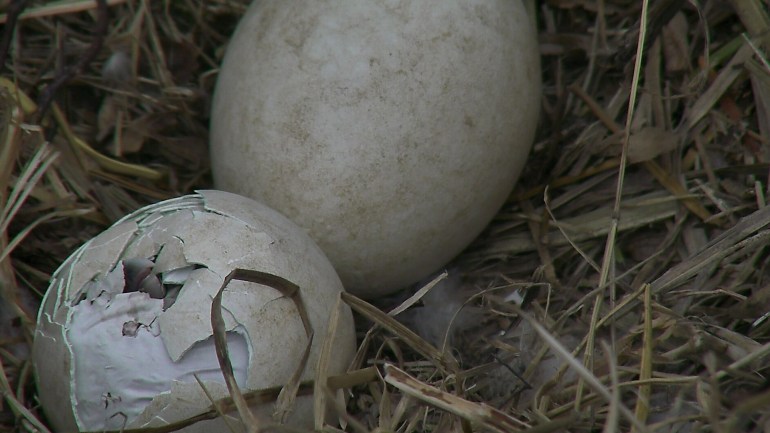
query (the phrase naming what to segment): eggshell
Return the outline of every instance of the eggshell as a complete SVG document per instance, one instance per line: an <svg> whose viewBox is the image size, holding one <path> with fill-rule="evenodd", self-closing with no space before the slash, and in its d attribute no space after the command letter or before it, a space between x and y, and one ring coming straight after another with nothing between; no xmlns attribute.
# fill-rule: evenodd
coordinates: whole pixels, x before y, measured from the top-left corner
<svg viewBox="0 0 770 433"><path fill-rule="evenodd" d="M491 220L511 191L525 163L537 125L541 87L537 39L521 0L388 1L384 0L269 0L253 2L228 45L215 93L211 124L211 155L215 186L261 200L308 230L335 266L347 290L362 297L375 297L404 287L440 268L467 246Z"/></svg>
<svg viewBox="0 0 770 433"><path fill-rule="evenodd" d="M257 270L280 276L298 285L313 331L322 336L343 285L326 257L304 231L275 211L252 200L223 191L201 191L195 194L163 202L135 211L78 249L55 273L40 310L32 354L38 385L38 396L48 418L57 431L93 431L160 426L200 413L211 405L194 376L198 377L215 399L228 395L215 353L210 320L211 301L233 268ZM223 311L230 357L239 386L245 391L285 385L299 364L308 339L294 302L269 286L233 280L223 294ZM345 307L341 315L329 374L343 373L355 351L355 338L351 312ZM312 427L312 398L300 396L290 423ZM228 431L220 419L198 423L182 431L189 432ZM322 338L315 338L303 380L312 380ZM262 420L271 420L273 405L264 405L254 410Z"/></svg>

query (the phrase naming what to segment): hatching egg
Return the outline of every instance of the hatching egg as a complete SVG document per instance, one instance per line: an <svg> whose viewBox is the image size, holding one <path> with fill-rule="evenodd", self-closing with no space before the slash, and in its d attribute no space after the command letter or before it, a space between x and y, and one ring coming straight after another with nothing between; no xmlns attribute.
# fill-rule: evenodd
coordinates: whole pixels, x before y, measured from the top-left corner
<svg viewBox="0 0 770 433"><path fill-rule="evenodd" d="M41 406L57 432L118 430L162 426L202 413L212 405L203 388L215 400L229 395L216 355L211 320L212 299L224 285L221 309L230 361L236 381L243 392L283 387L298 368L309 341L307 322L316 334L302 380L312 379L327 324L343 286L327 258L305 232L277 212L250 199L222 191L200 191L195 194L161 202L136 211L80 247L56 270L40 309L32 353ZM345 307L340 312L329 374L344 372L356 349L351 310ZM283 292L271 286L236 279L225 285L225 278L236 268L257 271L281 278L299 286L301 303L294 302ZM312 397L300 396L289 419L293 424L313 426ZM183 432L229 431L220 418L193 424ZM264 404L253 409L262 420L271 421L273 406Z"/></svg>
<svg viewBox="0 0 770 433"><path fill-rule="evenodd" d="M538 45L532 21L521 0L265 0L253 2L240 23L227 48L214 95L211 123L211 160L216 187L253 197L280 211L306 230L332 261L348 291L370 299L403 288L444 266L473 240L491 220L511 192L525 164L538 121L541 86Z"/></svg>

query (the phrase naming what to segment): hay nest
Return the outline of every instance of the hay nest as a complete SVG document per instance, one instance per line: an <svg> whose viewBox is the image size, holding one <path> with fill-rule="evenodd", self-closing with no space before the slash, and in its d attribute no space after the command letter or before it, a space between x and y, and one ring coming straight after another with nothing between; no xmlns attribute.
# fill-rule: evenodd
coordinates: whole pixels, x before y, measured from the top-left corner
<svg viewBox="0 0 770 433"><path fill-rule="evenodd" d="M762 0L701 1L533 0L528 4L538 15L545 87L539 136L525 173L511 198L484 234L441 275L417 291L373 305L345 296L361 321L360 350L349 374L330 378L323 388L347 390L347 406L327 401L349 431L511 431L758 432L770 429L770 319L770 281L767 276L770 209L766 204L770 155L770 19ZM131 0L38 2L5 0L0 51L0 321L0 431L47 431L46 421L37 403L28 357L37 308L53 271L77 247L123 215L147 204L210 186L207 143L208 104L225 44L248 0L163 1Z"/></svg>

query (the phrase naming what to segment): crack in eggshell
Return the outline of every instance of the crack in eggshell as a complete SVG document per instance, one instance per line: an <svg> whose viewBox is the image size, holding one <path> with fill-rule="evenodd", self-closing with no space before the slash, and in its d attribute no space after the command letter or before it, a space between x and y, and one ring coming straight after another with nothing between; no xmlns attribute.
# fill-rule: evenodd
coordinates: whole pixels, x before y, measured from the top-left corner
<svg viewBox="0 0 770 433"><path fill-rule="evenodd" d="M290 221L282 214L272 209L257 202L250 203L242 201L234 202L227 197L227 194L222 194L218 191L206 190L202 190L197 193L201 195L204 209L209 212L225 216L241 222L246 226L250 226L250 221L258 221L262 227L274 233L275 237L280 239L297 237L296 228L293 223L285 224ZM303 230L302 233L306 235L308 240L310 239ZM270 218L265 218L266 214Z"/></svg>
<svg viewBox="0 0 770 433"><path fill-rule="evenodd" d="M39 324L35 334L35 350L45 354L48 363L46 370L37 370L37 378L44 383L53 383L63 377L72 377L72 354L68 345L61 342L66 341L64 328L61 323L51 319L50 314L43 314L39 319ZM75 399L71 381L63 381L62 386L54 387L49 387L47 393L39 393L38 398L43 406L58 414L57 425L62 426L67 426L66 431L75 431L76 422L71 403Z"/></svg>
<svg viewBox="0 0 770 433"><path fill-rule="evenodd" d="M44 298L40 310L42 312L48 317L51 322L62 324L66 323L68 319L68 309L60 307L63 305L68 305L68 300L62 292L66 291L66 283L63 279L59 278L58 279L55 273L52 278L49 290L56 290L55 296L48 296ZM52 303L54 307L50 307Z"/></svg>
<svg viewBox="0 0 770 433"><path fill-rule="evenodd" d="M136 223L128 221L115 226L110 230L102 233L86 243L54 273L53 279L64 278L67 289L60 293L61 301L69 302L80 297L87 282L101 277L114 269L117 263L117 258L121 256L134 237L138 228ZM90 272L69 272L76 266ZM58 309L60 304L53 307Z"/></svg>
<svg viewBox="0 0 770 433"><path fill-rule="evenodd" d="M306 335L293 302L274 289L257 284L240 281L232 281L223 295L223 316L226 331L241 329L245 335L249 350L249 373L246 386L252 388L261 388L280 385L291 375L293 366L282 361L286 359L298 359L306 341ZM158 318L162 339L172 360L181 359L194 344L211 337L210 310L200 306L209 305L224 279L206 267L194 270L181 290L175 303ZM259 371L271 371L275 373L267 377L258 374ZM275 341L284 341L282 345L270 345ZM270 326L273 323L282 323L281 327ZM183 322L185 331L177 329Z"/></svg>
<svg viewBox="0 0 770 433"><path fill-rule="evenodd" d="M183 267L177 268L167 271L161 273L161 278L162 284L167 285L183 285L190 277L190 276L195 269L201 268L201 266L195 265L188 265Z"/></svg>
<svg viewBox="0 0 770 433"><path fill-rule="evenodd" d="M119 262L114 268L99 278L91 280L84 285L83 290L83 296L74 299L72 304L76 305L83 301L93 302L97 298L104 295L110 297L123 292L125 287L125 282L123 262Z"/></svg>
<svg viewBox="0 0 770 433"><path fill-rule="evenodd" d="M150 298L148 294L137 292L124 294L99 296L92 301L86 301L73 306L71 320L66 332L73 355L72 385L74 394L73 407L80 428L89 430L104 423L106 409L123 412L129 417L136 403L146 396L136 390L138 383L132 384L125 370L130 365L153 365L138 381L150 395L160 392L152 382L143 378L152 375L155 370L152 340L156 340L155 333L138 331L136 336L128 339L122 335L124 322L152 323L162 310L162 302ZM104 396L109 393L118 399L108 408L104 399L95 399L94 396Z"/></svg>
<svg viewBox="0 0 770 433"><path fill-rule="evenodd" d="M149 257L158 256L166 245L171 245L175 236L175 232L181 227L186 227L193 219L195 210L186 209L175 213L167 213L159 215L150 215L139 221L139 229L136 236L123 252L122 257ZM148 219L152 220L152 225L144 225L144 222Z"/></svg>
<svg viewBox="0 0 770 433"><path fill-rule="evenodd" d="M173 382L170 391L157 395L145 408L127 427L132 429L137 428L143 428L162 427L176 420L188 418L200 414L200 408L211 406L211 402L203 391L198 383ZM222 383L208 381L203 384L212 398L219 399L229 395L226 385ZM211 432L211 425L218 421L204 421L187 428L184 432L206 433Z"/></svg>
<svg viewBox="0 0 770 433"><path fill-rule="evenodd" d="M117 222L118 223L125 221L136 221L140 227L144 227L152 225L158 219L168 214L178 212L187 209L201 209L201 200L199 195L194 194L170 199L152 204L146 206L135 212L128 215Z"/></svg>
<svg viewBox="0 0 770 433"><path fill-rule="evenodd" d="M62 377L75 377L72 347L66 332L70 324L72 316L71 302L84 294L88 282L107 274L116 265L116 259L130 242L136 231L137 225L130 221L114 224L111 230L102 233L79 247L53 274L49 288L40 309L39 323L36 329L34 351L45 354L49 368L37 370L37 380L43 383L56 383ZM59 414L58 425L68 426L67 430L75 430L76 419L71 406L76 399L73 384L69 382L60 387L52 387L45 393L41 393L38 397L43 405ZM73 268L80 267L84 262L89 272L72 272Z"/></svg>
<svg viewBox="0 0 770 433"><path fill-rule="evenodd" d="M205 266L221 276L223 281L225 276L235 268L274 269L281 265L276 257L270 253L270 245L274 244L274 239L266 234L264 230L256 229L250 225L234 218L221 216L207 211L195 211L191 220L187 221L187 237L182 239L184 244L183 251L187 263L195 263ZM211 233L218 233L215 237L207 235ZM229 260L222 260L225 256Z"/></svg>
<svg viewBox="0 0 770 433"><path fill-rule="evenodd" d="M247 387L251 389L261 389L286 384L297 366L294 360L301 359L303 351L308 342L306 333L294 302L271 287L243 281L231 281L223 295L223 311L229 313L240 323L244 323L243 329L250 345L249 372ZM270 375L260 374L265 371L271 371ZM282 326L273 326L278 322Z"/></svg>
<svg viewBox="0 0 770 433"><path fill-rule="evenodd" d="M161 248L157 255L155 262L155 271L159 274L183 268L189 265L184 255L184 242L177 236L172 236L162 244Z"/></svg>
<svg viewBox="0 0 770 433"><path fill-rule="evenodd" d="M200 307L204 305L210 305L211 301L224 279L207 268L201 268L193 271L181 289L174 304L165 311L158 319L161 330L161 337L171 359L177 361L197 342L207 339L212 335L210 313L209 309ZM227 331L237 327L238 323L230 314L223 314Z"/></svg>

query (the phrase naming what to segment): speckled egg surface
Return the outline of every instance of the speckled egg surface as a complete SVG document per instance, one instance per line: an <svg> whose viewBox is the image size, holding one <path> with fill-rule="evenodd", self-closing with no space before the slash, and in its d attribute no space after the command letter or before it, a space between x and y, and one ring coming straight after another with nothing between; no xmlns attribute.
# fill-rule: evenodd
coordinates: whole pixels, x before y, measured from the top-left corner
<svg viewBox="0 0 770 433"><path fill-rule="evenodd" d="M454 0L426 1L346 0L265 0L252 3L228 46L214 97L211 130L211 158L216 187L253 197L280 211L309 232L333 263L347 290L364 297L376 297L407 286L445 265L473 240L499 210L521 173L533 140L538 117L541 88L538 45L530 18L520 0Z"/></svg>

